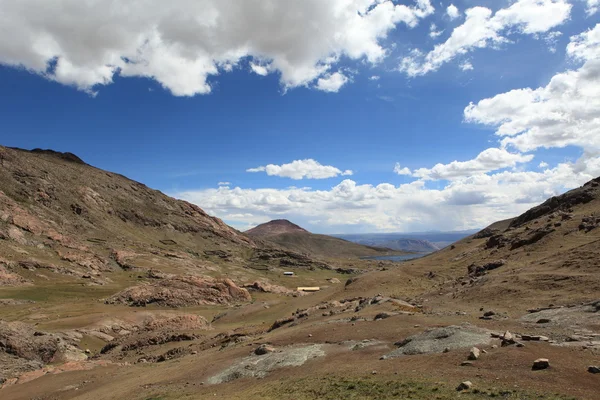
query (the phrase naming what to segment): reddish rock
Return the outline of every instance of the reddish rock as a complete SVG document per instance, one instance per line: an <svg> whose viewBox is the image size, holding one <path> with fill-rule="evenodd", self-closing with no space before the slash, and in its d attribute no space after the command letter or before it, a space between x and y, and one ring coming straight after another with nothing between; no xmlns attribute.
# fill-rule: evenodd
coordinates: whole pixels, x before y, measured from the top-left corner
<svg viewBox="0 0 600 400"><path fill-rule="evenodd" d="M207 305L228 304L251 301L251 296L247 290L239 287L229 279L216 279L208 277L190 276L177 276L129 288L117 294L106 300L106 304L126 304L132 306L145 306L149 304L156 304L160 306L177 307L183 307L197 305Z"/></svg>

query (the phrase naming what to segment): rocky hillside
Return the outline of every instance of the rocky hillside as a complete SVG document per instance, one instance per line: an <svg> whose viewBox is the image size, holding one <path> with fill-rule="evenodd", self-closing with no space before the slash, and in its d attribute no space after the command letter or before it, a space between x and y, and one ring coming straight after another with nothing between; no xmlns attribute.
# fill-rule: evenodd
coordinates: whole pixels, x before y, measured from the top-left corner
<svg viewBox="0 0 600 400"><path fill-rule="evenodd" d="M274 220L258 226L245 232L249 236L253 238L261 238L288 250L316 257L327 258L352 258L394 254L399 252L393 252L390 248L360 245L343 239L325 235L314 234L287 220Z"/></svg>
<svg viewBox="0 0 600 400"><path fill-rule="evenodd" d="M230 227L217 218L210 216L200 208L187 202L174 199L120 175L92 167L73 154L42 150L28 151L0 146L0 285L33 285L41 279L79 281L87 285L103 285L115 279L111 274L127 271L148 271L155 269L165 272L183 274L205 274L217 277L226 272L231 277L250 275L243 270L244 266L258 264L263 268L278 267L282 259L287 269L301 259L304 266L312 266L312 261L303 256L283 252L260 240L254 240Z"/></svg>
<svg viewBox="0 0 600 400"><path fill-rule="evenodd" d="M426 286L434 284L435 288L430 297L423 295L428 301L446 304L449 297L456 300L486 304L492 302L521 309L540 307L550 304L572 304L590 300L600 294L600 177L587 183L583 186L551 199L513 219L497 222L479 232L429 256L407 263L403 269ZM392 287L397 281L392 274L370 274L356 290L381 290L377 284L384 281Z"/></svg>

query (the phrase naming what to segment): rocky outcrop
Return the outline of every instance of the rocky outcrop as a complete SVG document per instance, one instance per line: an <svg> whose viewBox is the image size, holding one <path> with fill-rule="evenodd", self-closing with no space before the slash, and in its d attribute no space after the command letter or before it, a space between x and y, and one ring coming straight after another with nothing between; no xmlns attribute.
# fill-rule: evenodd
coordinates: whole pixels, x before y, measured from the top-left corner
<svg viewBox="0 0 600 400"><path fill-rule="evenodd" d="M556 229L548 228L542 228L533 231L526 237L522 239L518 238L514 240L511 244L511 250L514 250L524 246L530 245L536 243L546 236L554 232Z"/></svg>
<svg viewBox="0 0 600 400"><path fill-rule="evenodd" d="M447 350L452 350L488 344L491 341L489 332L472 326L464 325L466 326L450 326L441 328L431 329L427 331L407 338L397 343L398 349L388 354L385 358L392 358L407 355L425 354L434 353L442 353Z"/></svg>
<svg viewBox="0 0 600 400"><path fill-rule="evenodd" d="M511 222L510 227L519 227L532 220L559 210L566 211L577 205L589 203L597 197L597 188L600 178L597 178L580 188L568 192L559 196L551 198L540 205L529 210Z"/></svg>
<svg viewBox="0 0 600 400"><path fill-rule="evenodd" d="M150 304L169 307L182 307L198 305L220 305L251 301L251 296L247 290L239 287L229 279L214 279L209 277L189 276L177 276L129 288L105 300L107 304L126 304L131 306L144 307Z"/></svg>
<svg viewBox="0 0 600 400"><path fill-rule="evenodd" d="M28 280L17 274L12 272L8 269L8 265L0 260L0 287L5 286L22 286L30 284Z"/></svg>
<svg viewBox="0 0 600 400"><path fill-rule="evenodd" d="M505 265L506 261L504 260L499 260L493 262L487 263L483 265L479 265L473 264L468 267L468 274L472 276L480 276L485 275L489 271L499 268Z"/></svg>
<svg viewBox="0 0 600 400"><path fill-rule="evenodd" d="M249 290L254 291L265 293L288 294L297 294L301 293L287 288L282 286L274 285L266 282L260 281L256 281L252 283L244 285L243 287Z"/></svg>
<svg viewBox="0 0 600 400"><path fill-rule="evenodd" d="M19 322L7 322L0 319L0 379L7 379L16 377L25 372L41 368L44 364L86 360L87 356L62 336L35 330L32 326Z"/></svg>

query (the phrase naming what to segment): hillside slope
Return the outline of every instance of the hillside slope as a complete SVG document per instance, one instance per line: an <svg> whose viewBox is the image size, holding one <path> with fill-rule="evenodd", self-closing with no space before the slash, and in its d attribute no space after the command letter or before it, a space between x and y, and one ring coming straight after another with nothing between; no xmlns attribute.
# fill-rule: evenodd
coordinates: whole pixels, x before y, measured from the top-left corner
<svg viewBox="0 0 600 400"><path fill-rule="evenodd" d="M438 306L448 305L455 308L457 304L493 304L499 307L521 311L550 304L572 304L589 300L598 296L600 291L600 199L600 178L589 182L582 187L553 198L515 218L495 223L479 232L429 256L403 264L402 271L413 278L413 293L421 290L420 298ZM361 278L362 283L355 286L356 293L381 291L381 284L391 290L399 283L394 272L370 273ZM428 293L426 287L435 288Z"/></svg>
<svg viewBox="0 0 600 400"><path fill-rule="evenodd" d="M285 220L274 220L260 225L245 232L249 236L253 238L261 238L289 250L300 253L322 258L351 258L384 255L394 253L390 248L368 246L355 243L342 239L325 235L311 233L297 225Z"/></svg>

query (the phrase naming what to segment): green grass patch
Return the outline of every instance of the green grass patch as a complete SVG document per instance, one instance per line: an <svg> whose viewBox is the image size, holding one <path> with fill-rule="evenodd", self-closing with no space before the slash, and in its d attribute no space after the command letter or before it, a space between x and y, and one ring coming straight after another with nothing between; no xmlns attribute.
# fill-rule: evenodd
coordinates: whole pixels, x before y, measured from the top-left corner
<svg viewBox="0 0 600 400"><path fill-rule="evenodd" d="M344 399L365 400L409 399L416 400L437 400L456 399L459 394L454 388L448 385L425 382L415 382L394 380L360 379L350 379L331 377L311 378L269 384L254 393L247 393L247 398L254 398L260 394L262 399L301 400L317 399L330 400ZM556 395L550 395L484 387L461 393L460 397L466 399L488 399L492 398L528 400L571 400L575 398Z"/></svg>

